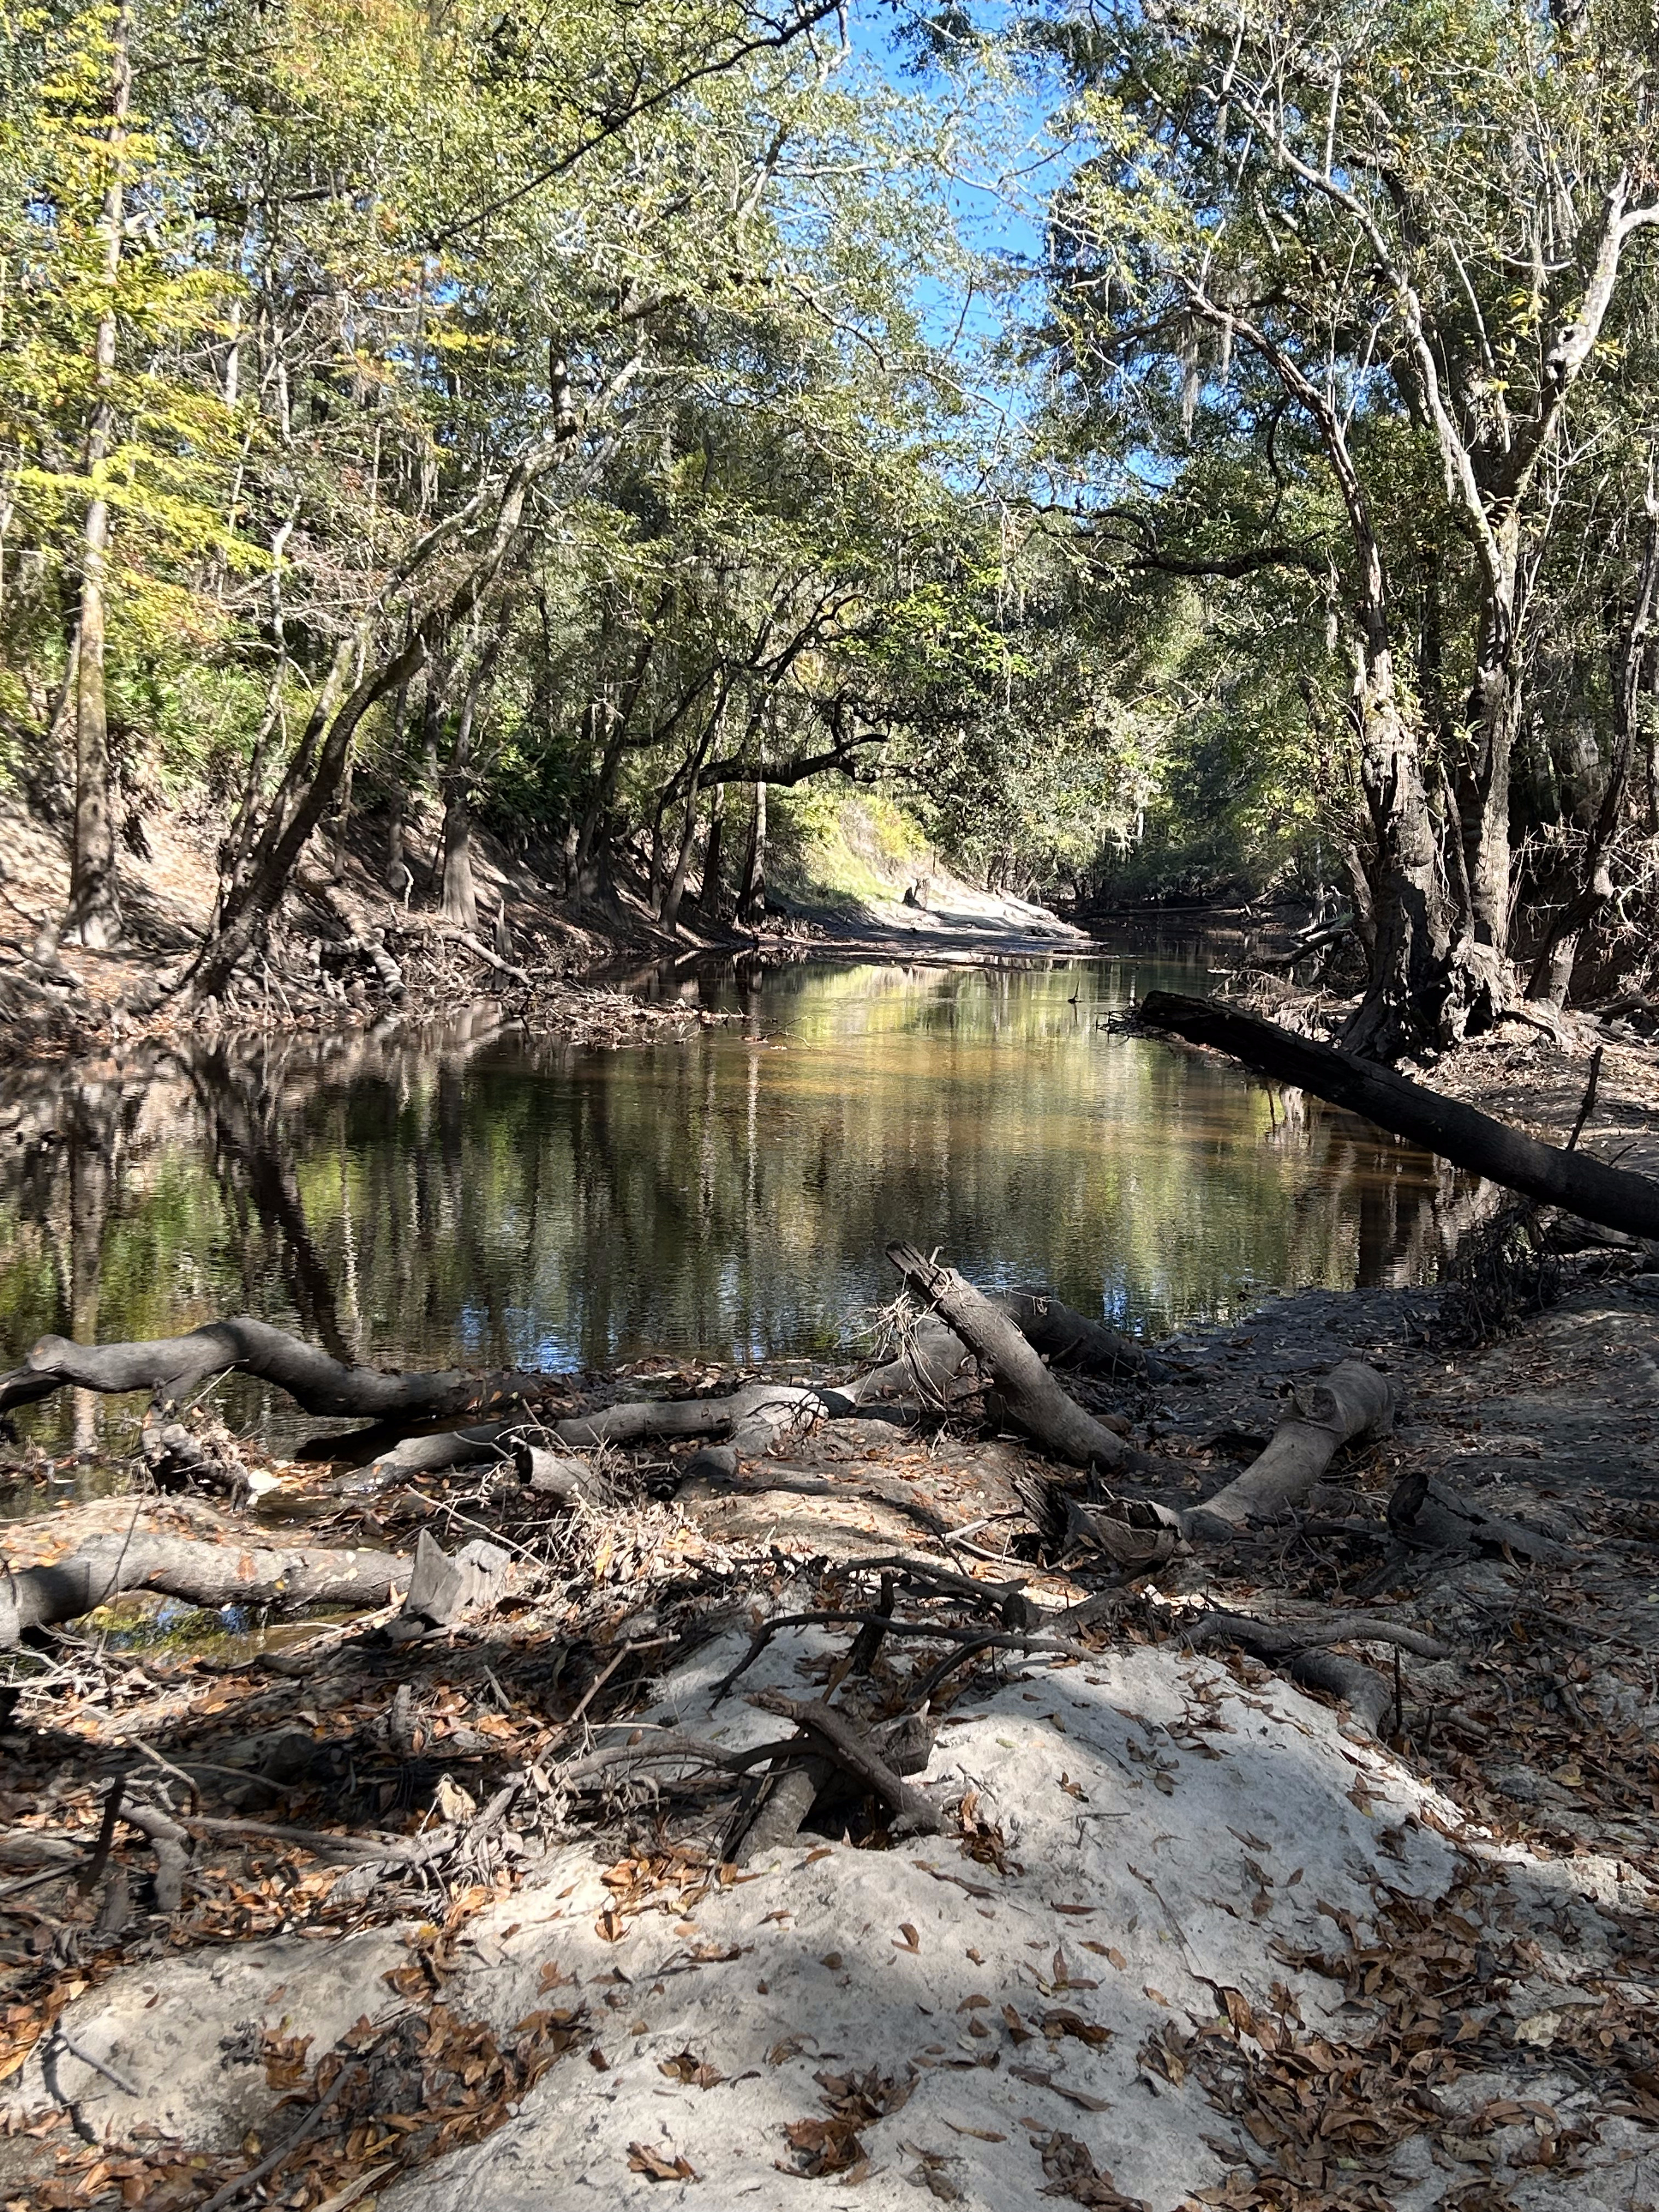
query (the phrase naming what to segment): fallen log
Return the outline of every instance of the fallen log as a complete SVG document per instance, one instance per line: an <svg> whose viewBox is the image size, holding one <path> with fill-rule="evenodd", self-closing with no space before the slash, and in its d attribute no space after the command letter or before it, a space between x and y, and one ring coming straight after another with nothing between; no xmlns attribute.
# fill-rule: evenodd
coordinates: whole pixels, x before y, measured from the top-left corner
<svg viewBox="0 0 1659 2212"><path fill-rule="evenodd" d="M441 1418L518 1403L534 1403L551 1390L566 1388L563 1377L513 1372L480 1378L455 1372L386 1372L364 1366L348 1366L273 1325L245 1316L216 1321L186 1334L167 1339L85 1346L53 1334L38 1339L18 1368L0 1375L0 1413L39 1401L67 1386L114 1395L143 1390L160 1401L179 1398L220 1374L243 1371L284 1389L307 1413L322 1417Z"/></svg>
<svg viewBox="0 0 1659 2212"><path fill-rule="evenodd" d="M532 1443L521 1434L514 1443L512 1455L518 1479L535 1492L555 1496L569 1505L611 1503L612 1491L586 1461L555 1453Z"/></svg>
<svg viewBox="0 0 1659 2212"><path fill-rule="evenodd" d="M833 1396L803 1386L760 1382L720 1397L630 1401L548 1423L518 1413L505 1419L404 1439L341 1486L345 1494L377 1491L412 1474L514 1460L523 1475L526 1453L556 1458L548 1449L552 1441L572 1449L701 1437L729 1438L732 1447L745 1457L763 1455L786 1431L807 1429L833 1407Z"/></svg>
<svg viewBox="0 0 1659 2212"><path fill-rule="evenodd" d="M1293 1394L1294 1412L1279 1425L1265 1449L1238 1477L1182 1517L1187 1536L1222 1540L1235 1534L1253 1518L1270 1518L1304 1499L1320 1480L1339 1447L1360 1437L1385 1434L1392 1426L1399 1400L1394 1384L1364 1363L1346 1359L1325 1379L1300 1385Z"/></svg>
<svg viewBox="0 0 1659 2212"><path fill-rule="evenodd" d="M1209 1000L1153 991L1138 1009L1142 1024L1216 1049L1264 1075L1314 1093L1434 1152L1453 1164L1545 1203L1639 1237L1659 1237L1659 1180L1606 1165L1582 1152L1546 1145L1456 1099L1443 1096L1394 1072Z"/></svg>
<svg viewBox="0 0 1659 2212"><path fill-rule="evenodd" d="M1150 1382L1166 1382L1175 1379L1175 1370L1137 1341L1069 1307L1052 1292L1043 1288L1019 1288L998 1295L994 1300L1012 1318L1026 1339L1055 1369L1111 1378L1127 1376Z"/></svg>
<svg viewBox="0 0 1659 2212"><path fill-rule="evenodd" d="M1054 1368L1085 1374L1164 1383L1175 1378L1175 1370L1133 1340L1074 1310L1045 1289L1028 1288L987 1295L990 1304L1007 1315L1027 1340ZM980 1387L973 1352L939 1313L921 1316L896 1357L848 1385L844 1395L859 1405L921 1393L924 1403L942 1408Z"/></svg>
<svg viewBox="0 0 1659 2212"><path fill-rule="evenodd" d="M1008 1313L952 1269L939 1267L909 1245L897 1242L886 1246L886 1255L910 1286L944 1320L995 1378L1012 1421L1060 1456L1080 1465L1097 1463L1111 1469L1153 1464L1082 1408L1067 1395Z"/></svg>
<svg viewBox="0 0 1659 2212"><path fill-rule="evenodd" d="M580 1449L603 1443L625 1444L641 1441L708 1437L727 1438L741 1455L758 1455L787 1430L809 1428L830 1409L824 1393L803 1386L759 1381L721 1397L631 1402L553 1422L550 1431L562 1444Z"/></svg>
<svg viewBox="0 0 1659 2212"><path fill-rule="evenodd" d="M394 1587L408 1583L410 1560L389 1553L324 1548L258 1549L172 1536L115 1533L92 1537L74 1554L59 1563L11 1570L0 1581L0 1650L14 1647L27 1629L51 1627L78 1618L118 1595L141 1590L170 1595L210 1609L232 1604L370 1607L386 1604Z"/></svg>

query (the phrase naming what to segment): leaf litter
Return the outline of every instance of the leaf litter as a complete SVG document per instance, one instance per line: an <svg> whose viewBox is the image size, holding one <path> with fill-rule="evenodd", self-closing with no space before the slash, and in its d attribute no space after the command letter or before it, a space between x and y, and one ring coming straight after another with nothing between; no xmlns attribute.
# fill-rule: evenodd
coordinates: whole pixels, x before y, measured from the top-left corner
<svg viewBox="0 0 1659 2212"><path fill-rule="evenodd" d="M764 1613L857 1607L878 1572L784 1544L744 1553L645 1501L572 1533L547 1587L485 1639L464 1633L337 1703L312 1678L212 1663L107 1663L52 1693L59 1739L89 1747L154 1739L176 1766L279 1726L312 1747L264 1825L307 1824L317 1842L196 1833L184 1910L167 1919L141 1910L112 1944L51 1884L21 1893L52 1906L21 1942L0 2027L9 2143L34 2158L19 2205L200 2207L293 2140L245 2203L408 2212L540 2204L553 2172L632 2201L851 2185L867 2205L1034 2201L1292 2212L1522 2212L1563 2200L1624 2207L1659 2113L1659 2016L1650 1881L1659 1774L1643 1713L1652 1684L1606 1561L1651 1534L1642 1505L1589 1501L1602 1550L1560 1573L1477 1563L1439 1589L1473 1631L1451 1680L1415 1669L1403 1739L1379 1745L1251 1660L1191 1654L1175 1577L1141 1582L1080 1636L1093 1660L992 1659L961 1671L933 1704L937 1732L917 1783L948 1817L927 1859L908 1856L887 1808L855 1793L770 1863L740 1869L720 1849L732 1777L651 1749L677 1735L737 1753L777 1734L747 1692L811 1698L845 1656L843 1630L782 1634L732 1698L712 1697ZM512 1780L506 1812L463 1853L364 1886L325 1843L362 1831L331 1761L386 1735L398 1685L412 1674L422 1772L391 1757L364 1776L383 1832L465 1829ZM839 1703L866 1733L891 1727L937 1650L923 1644L837 1686ZM14 1827L92 1844L105 1793L73 1767L12 1814ZM638 1651L573 1735L558 1713L617 1650ZM710 1599L747 1589L750 1619L708 1639ZM213 2056L173 2080L155 2072L183 2034ZM919 1583L903 1584L918 1618L971 1620ZM1026 1589L1053 1613L1078 1587L1027 1570ZM174 1985L165 1969L211 1957L237 1968ZM146 2117L85 2058L138 2084ZM253 2022L250 2065L219 2056ZM1561 1630L1584 1619L1633 1652ZM1307 1598L1331 1597L1328 1564L1309 1572Z"/></svg>

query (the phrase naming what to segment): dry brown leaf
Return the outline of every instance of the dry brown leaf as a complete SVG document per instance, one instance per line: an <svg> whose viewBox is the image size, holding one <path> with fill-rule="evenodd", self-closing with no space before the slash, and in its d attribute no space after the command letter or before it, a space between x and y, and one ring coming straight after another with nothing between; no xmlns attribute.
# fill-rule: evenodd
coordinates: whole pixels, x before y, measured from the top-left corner
<svg viewBox="0 0 1659 2212"><path fill-rule="evenodd" d="M668 2181L698 2182L702 2178L684 2155L676 2154L672 2159L648 2145L636 2142L627 2146L629 2171L642 2174L653 2181Z"/></svg>
<svg viewBox="0 0 1659 2212"><path fill-rule="evenodd" d="M659 2071L665 2076L706 2091L717 2085L725 2079L723 2074L706 2061L700 2060L687 2048L666 2061L659 2062Z"/></svg>

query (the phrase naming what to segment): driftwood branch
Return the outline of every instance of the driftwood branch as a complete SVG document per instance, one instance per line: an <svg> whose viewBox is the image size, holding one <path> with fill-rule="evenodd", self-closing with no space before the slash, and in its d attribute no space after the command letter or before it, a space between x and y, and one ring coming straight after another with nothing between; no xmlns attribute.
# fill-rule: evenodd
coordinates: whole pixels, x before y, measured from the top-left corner
<svg viewBox="0 0 1659 2212"><path fill-rule="evenodd" d="M760 1692L750 1701L763 1709L794 1720L834 1760L894 1808L899 1826L907 1832L942 1832L945 1826L945 1815L925 1796L904 1782L841 1713L823 1704L791 1698L778 1692Z"/></svg>
<svg viewBox="0 0 1659 2212"><path fill-rule="evenodd" d="M0 1413L43 1399L65 1386L111 1394L145 1391L158 1400L179 1399L222 1373L245 1372L282 1388L307 1413L322 1417L443 1418L520 1401L533 1402L564 1385L562 1377L516 1373L478 1378L455 1373L386 1373L369 1367L347 1366L276 1327L246 1316L213 1322L182 1337L84 1347L56 1335L42 1336L31 1348L21 1366L0 1376Z"/></svg>
<svg viewBox="0 0 1659 2212"><path fill-rule="evenodd" d="M1269 1518L1304 1499L1341 1446L1361 1437L1387 1434L1397 1412L1398 1395L1392 1382L1361 1361L1346 1360L1325 1379L1300 1385L1292 1396L1295 1411L1279 1424L1268 1444L1254 1462L1216 1495L1183 1516L1188 1536L1221 1538L1235 1534L1252 1518Z"/></svg>
<svg viewBox="0 0 1659 2212"><path fill-rule="evenodd" d="M1306 1090L1461 1166L1547 1204L1639 1237L1659 1237L1659 1181L1606 1165L1577 1151L1547 1146L1456 1099L1447 1097L1396 1073L1212 1000L1154 991L1138 1010L1143 1024L1224 1053L1265 1076Z"/></svg>
<svg viewBox="0 0 1659 2212"><path fill-rule="evenodd" d="M1011 1418L1018 1425L1060 1455L1079 1465L1095 1463L1114 1469L1150 1463L1069 1397L1009 1314L952 1269L939 1267L908 1243L889 1243L886 1255L913 1290L939 1313L996 1380Z"/></svg>
<svg viewBox="0 0 1659 2212"><path fill-rule="evenodd" d="M467 1609L493 1602L503 1579L508 1556L495 1546L474 1541L449 1557L422 1530L415 1559L391 1553L325 1547L261 1548L149 1534L111 1534L90 1537L71 1557L55 1564L5 1571L0 1580L0 1650L14 1647L27 1629L51 1627L78 1618L116 1596L137 1591L155 1592L210 1609L232 1605L330 1606L365 1609L385 1605L399 1586L407 1591L406 1611L423 1622L447 1623Z"/></svg>
<svg viewBox="0 0 1659 2212"><path fill-rule="evenodd" d="M228 1605L325 1605L364 1608L386 1604L395 1584L408 1583L410 1561L390 1553L328 1548L267 1549L161 1535L112 1534L90 1537L76 1553L58 1564L6 1571L0 1581L0 1649L13 1647L26 1629L52 1626L78 1618L121 1594L146 1589L211 1609Z"/></svg>

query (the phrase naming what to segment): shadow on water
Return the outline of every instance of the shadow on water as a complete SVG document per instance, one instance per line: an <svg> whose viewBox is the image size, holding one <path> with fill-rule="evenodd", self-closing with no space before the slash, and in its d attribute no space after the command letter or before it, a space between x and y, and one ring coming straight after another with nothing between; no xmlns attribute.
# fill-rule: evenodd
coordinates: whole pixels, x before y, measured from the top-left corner
<svg viewBox="0 0 1659 2212"><path fill-rule="evenodd" d="M1225 1064L1107 1027L1146 989L1203 988L1202 948L1165 947L1009 969L840 963L679 965L638 986L736 1018L626 1051L582 1050L528 1036L482 1008L438 1030L303 1037L28 1076L0 1091L0 1358L11 1361L45 1331L111 1339L169 1334L222 1313L248 1310L293 1327L341 1357L403 1364L605 1365L653 1352L744 1359L823 1349L891 1291L881 1248L902 1233L988 1281L1047 1280L1078 1306L1151 1334L1237 1311L1266 1286L1431 1280L1480 1199L1472 1185L1360 1121L1249 1080ZM54 1452L120 1448L137 1409L76 1395L21 1415L18 1427ZM260 1385L222 1385L227 1413L283 1443L296 1433L292 1411Z"/></svg>

